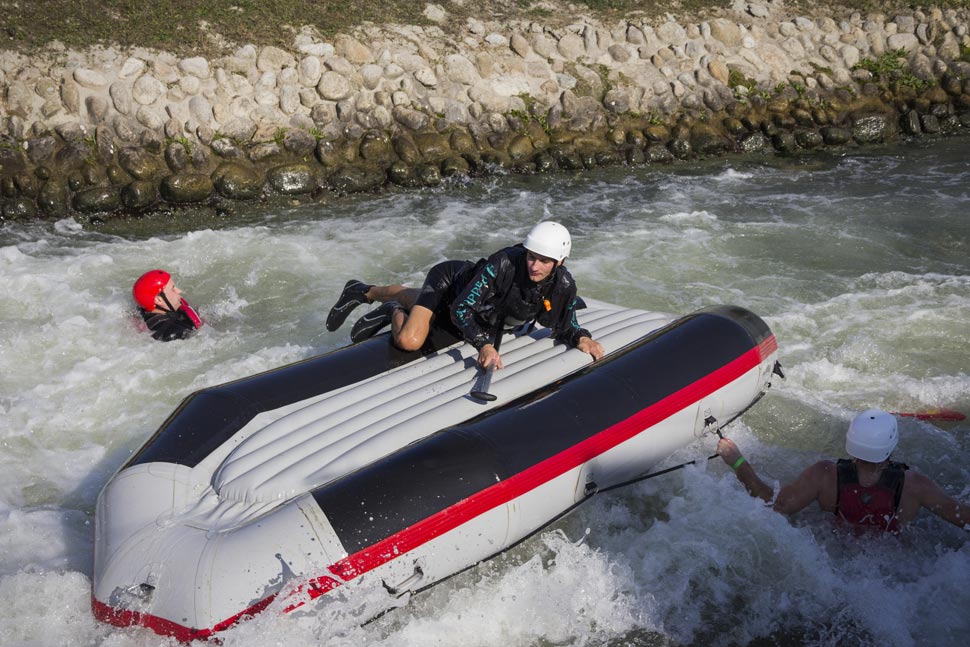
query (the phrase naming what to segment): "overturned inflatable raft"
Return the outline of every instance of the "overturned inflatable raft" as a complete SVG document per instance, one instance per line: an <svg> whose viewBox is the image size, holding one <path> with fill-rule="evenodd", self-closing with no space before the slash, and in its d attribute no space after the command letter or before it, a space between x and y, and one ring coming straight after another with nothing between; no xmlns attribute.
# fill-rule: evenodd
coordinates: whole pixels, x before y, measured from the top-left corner
<svg viewBox="0 0 970 647"><path fill-rule="evenodd" d="M673 452L736 418L769 388L777 355L777 343L764 321L745 309L723 305L679 318L589 301L579 320L604 346L608 356L593 364L588 355L553 342L545 328L503 338L502 355L506 368L496 373L490 388L497 400L485 404L468 396L476 375L474 348L451 339L437 339L424 354L396 351L385 335L308 360L189 395L155 434L107 484L98 499L92 605L98 619L120 626L142 625L184 641L207 638L270 605L288 612L336 590L352 596L354 588L379 586L386 594L386 609L399 605L401 598L506 550L600 491L636 480Z"/></svg>

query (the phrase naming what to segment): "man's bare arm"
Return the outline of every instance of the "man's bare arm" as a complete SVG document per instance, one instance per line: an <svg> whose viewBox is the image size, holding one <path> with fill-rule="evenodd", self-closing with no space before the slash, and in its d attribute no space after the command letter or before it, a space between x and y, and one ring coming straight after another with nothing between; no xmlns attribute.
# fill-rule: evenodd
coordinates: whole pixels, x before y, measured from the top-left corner
<svg viewBox="0 0 970 647"><path fill-rule="evenodd" d="M934 514L951 523L963 529L970 530L970 506L966 505L947 495L931 478L910 470L907 474L907 480L913 488L921 507L925 508Z"/></svg>

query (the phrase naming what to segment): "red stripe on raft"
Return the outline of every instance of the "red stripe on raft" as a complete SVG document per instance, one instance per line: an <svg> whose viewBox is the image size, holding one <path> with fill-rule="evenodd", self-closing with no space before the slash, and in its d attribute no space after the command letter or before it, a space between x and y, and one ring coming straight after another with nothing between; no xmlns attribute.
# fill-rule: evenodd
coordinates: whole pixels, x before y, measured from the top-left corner
<svg viewBox="0 0 970 647"><path fill-rule="evenodd" d="M96 599L92 592L92 611L95 618L102 622L121 627L140 625L152 630L157 634L170 636L181 642L189 642L195 640L206 640L216 633L227 629L241 620L246 619L261 612L273 602L277 595L272 595L208 629L197 629L184 626L164 618L141 612L124 609L116 609Z"/></svg>
<svg viewBox="0 0 970 647"><path fill-rule="evenodd" d="M774 335L770 335L760 343L757 348L762 361L778 351L778 347L776 339Z"/></svg>
<svg viewBox="0 0 970 647"><path fill-rule="evenodd" d="M760 345L684 388L580 443L476 494L331 566L330 571L346 580L359 576L404 553L408 552L490 510L520 496L615 447L709 394L730 383L763 361Z"/></svg>
<svg viewBox="0 0 970 647"><path fill-rule="evenodd" d="M727 385L757 366L778 350L774 335L770 336L731 362L626 419L619 422L578 444L431 516L369 547L331 565L328 570L344 580L348 581L380 566L462 525L472 519L512 500L552 480L574 468L610 450L704 397ZM212 634L226 629L240 620L264 610L277 596L271 596L209 629L192 629L153 615L126 610L116 610L96 600L92 594L92 608L97 619L117 626L142 625L160 634L172 636L183 642L209 638ZM320 576L309 580L287 595L287 600L298 597L303 599L292 600L283 611L290 612L338 587L342 584L327 576Z"/></svg>

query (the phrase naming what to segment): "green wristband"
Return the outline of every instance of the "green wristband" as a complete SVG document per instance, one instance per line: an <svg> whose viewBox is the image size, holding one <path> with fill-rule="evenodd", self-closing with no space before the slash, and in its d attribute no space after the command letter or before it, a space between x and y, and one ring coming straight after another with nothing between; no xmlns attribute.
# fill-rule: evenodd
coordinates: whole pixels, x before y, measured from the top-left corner
<svg viewBox="0 0 970 647"><path fill-rule="evenodd" d="M743 456L739 456L739 457L733 465L731 465L732 470L736 470L745 462L745 458Z"/></svg>

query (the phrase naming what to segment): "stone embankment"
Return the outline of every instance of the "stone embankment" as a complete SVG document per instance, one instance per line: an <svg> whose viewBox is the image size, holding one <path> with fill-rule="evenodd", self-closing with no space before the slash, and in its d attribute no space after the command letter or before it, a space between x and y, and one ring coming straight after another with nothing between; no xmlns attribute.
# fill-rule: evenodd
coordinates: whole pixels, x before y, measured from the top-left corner
<svg viewBox="0 0 970 647"><path fill-rule="evenodd" d="M196 204L231 212L233 204L276 196L316 200L330 193L376 190L390 183L405 187L435 186L448 177L489 173L499 168L528 174L615 164L654 164L731 152L782 153L827 146L848 146L970 129L970 41L967 10L926 9L893 15L853 15L838 19L792 15L781 2L739 3L695 23L633 17L606 25L587 19L555 27L536 22L488 23L469 18L459 34L438 27L372 26L327 41L304 29L289 48L242 46L223 59L181 58L159 51L101 49L73 53L56 47L30 58L7 52L0 56L0 214L5 219L76 216L95 218ZM426 17L443 23L448 17L442 6L427 5Z"/></svg>

